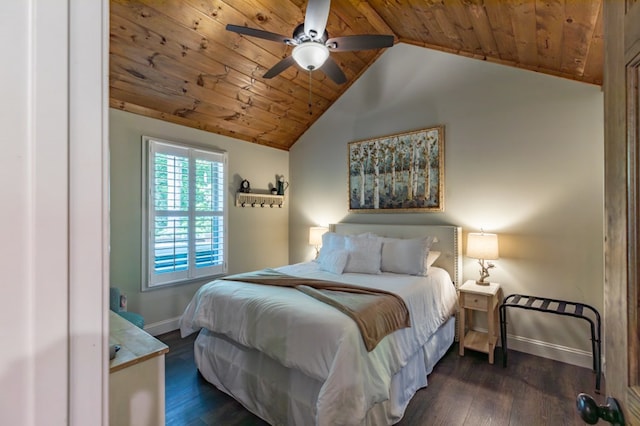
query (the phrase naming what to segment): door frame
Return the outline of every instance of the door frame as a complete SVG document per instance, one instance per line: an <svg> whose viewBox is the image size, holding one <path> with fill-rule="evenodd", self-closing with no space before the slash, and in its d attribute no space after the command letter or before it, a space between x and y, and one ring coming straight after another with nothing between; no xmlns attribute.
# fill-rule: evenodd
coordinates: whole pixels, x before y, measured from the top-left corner
<svg viewBox="0 0 640 426"><path fill-rule="evenodd" d="M109 363L108 350L109 328L108 312L109 262L109 228L108 187L109 177L108 100L109 0L68 0L69 14L68 42L69 48L69 149L69 326L69 424L76 425L100 424L108 425L108 407ZM37 0L44 3L51 0Z"/></svg>
<svg viewBox="0 0 640 426"><path fill-rule="evenodd" d="M636 28L640 18L640 2L629 0L603 0L605 36L604 52L605 56L604 82L605 112L605 284L604 288L605 324L606 393L620 401L628 424L640 424L640 380L638 374L638 333L640 329L638 321L638 287L639 269L638 244L640 240L639 194L640 168L637 133L638 111L637 105L638 99L637 82L640 48L640 31Z"/></svg>

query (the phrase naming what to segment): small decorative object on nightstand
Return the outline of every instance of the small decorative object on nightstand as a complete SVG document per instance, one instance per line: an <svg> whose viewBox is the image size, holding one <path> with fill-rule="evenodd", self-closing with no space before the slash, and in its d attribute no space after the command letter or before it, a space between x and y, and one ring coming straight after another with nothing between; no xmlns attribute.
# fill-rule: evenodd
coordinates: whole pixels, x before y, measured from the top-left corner
<svg viewBox="0 0 640 426"><path fill-rule="evenodd" d="M477 284L475 280L467 280L459 289L459 303L460 307L458 320L459 332L459 355L463 357L465 348L487 353L489 357L489 363L494 364L494 352L498 336L498 317L497 312L501 295L500 285L497 283ZM487 313L487 332L480 332L472 329L472 317L467 310L473 310Z"/></svg>

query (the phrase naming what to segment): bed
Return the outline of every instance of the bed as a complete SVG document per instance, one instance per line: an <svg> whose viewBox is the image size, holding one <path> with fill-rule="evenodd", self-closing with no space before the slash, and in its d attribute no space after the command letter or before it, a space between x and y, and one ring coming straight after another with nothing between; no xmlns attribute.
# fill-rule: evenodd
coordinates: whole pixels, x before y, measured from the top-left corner
<svg viewBox="0 0 640 426"><path fill-rule="evenodd" d="M319 260L275 268L275 273L315 280L335 282L392 292L403 300L409 313L411 326L399 328L380 339L374 347L369 347L354 320L334 306L321 302L294 288L241 282L242 277L229 277L206 284L196 293L179 321L182 337L198 331L194 352L197 367L205 379L240 402L246 408L272 425L381 425L398 423L416 390L427 386L427 376L455 339L456 286L461 278L461 228L453 226L427 226L334 224L324 238ZM420 242L427 246L427 251L418 256L426 262L426 254L440 253L432 264L421 264L417 274L397 273L413 267L415 250L406 251ZM344 270L332 271L334 260L327 261L327 256L337 258L348 252ZM372 273L366 269L377 262L382 272ZM371 256L366 250L379 250L380 257ZM337 241L349 247L329 247ZM351 262L359 256L364 265Z"/></svg>

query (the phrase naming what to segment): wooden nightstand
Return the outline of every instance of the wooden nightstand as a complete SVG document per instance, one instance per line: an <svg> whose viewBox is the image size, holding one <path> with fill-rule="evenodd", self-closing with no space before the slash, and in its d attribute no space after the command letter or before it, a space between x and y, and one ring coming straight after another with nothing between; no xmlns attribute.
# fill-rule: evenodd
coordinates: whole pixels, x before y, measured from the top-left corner
<svg viewBox="0 0 640 426"><path fill-rule="evenodd" d="M487 353L489 357L489 363L494 364L494 352L498 336L498 316L497 312L500 301L500 294L501 292L499 283L491 283L488 285L477 285L475 280L467 280L459 289L459 303L460 307L459 316L459 355L463 357L465 348ZM472 330L472 315L467 316L467 310L473 310L487 313L487 333Z"/></svg>

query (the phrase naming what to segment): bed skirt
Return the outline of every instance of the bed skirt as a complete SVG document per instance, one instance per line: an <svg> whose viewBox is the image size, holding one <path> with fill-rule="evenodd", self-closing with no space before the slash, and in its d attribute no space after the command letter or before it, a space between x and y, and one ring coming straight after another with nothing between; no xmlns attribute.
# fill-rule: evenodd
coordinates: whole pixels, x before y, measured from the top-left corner
<svg viewBox="0 0 640 426"><path fill-rule="evenodd" d="M197 367L205 379L238 401L247 409L272 425L315 425L317 399L323 382L302 373L298 370L287 368L266 355L232 341L224 336L202 329L195 342L194 353ZM400 421L409 402L417 390L427 386L427 376L453 343L455 335L455 321L453 316L431 336L427 342L392 379L390 387L390 399L376 404L368 411L366 419L362 422L354 421L353 425L371 426L390 425Z"/></svg>

